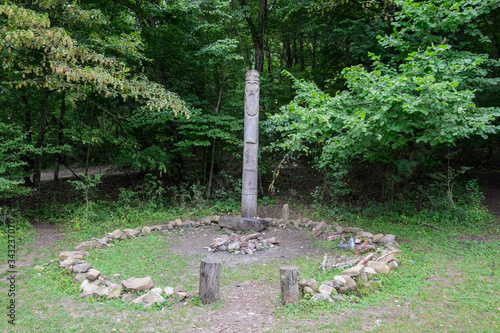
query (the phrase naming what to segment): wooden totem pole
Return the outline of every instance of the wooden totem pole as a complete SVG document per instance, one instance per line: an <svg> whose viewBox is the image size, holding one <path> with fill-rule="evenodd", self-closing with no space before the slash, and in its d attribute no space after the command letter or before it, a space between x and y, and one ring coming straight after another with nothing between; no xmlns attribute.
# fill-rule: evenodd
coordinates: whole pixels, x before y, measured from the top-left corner
<svg viewBox="0 0 500 333"><path fill-rule="evenodd" d="M244 108L245 112L244 119L244 139L243 162L242 189L242 194L241 213L242 217L253 218L257 216L257 194L258 172L258 152L259 130L259 73L255 70L249 70L246 75L245 93Z"/></svg>

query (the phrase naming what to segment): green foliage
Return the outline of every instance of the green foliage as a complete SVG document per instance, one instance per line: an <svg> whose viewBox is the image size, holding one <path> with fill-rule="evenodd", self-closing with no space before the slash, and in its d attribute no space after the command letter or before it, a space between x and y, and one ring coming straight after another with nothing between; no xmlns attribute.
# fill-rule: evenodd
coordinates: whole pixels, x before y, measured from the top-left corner
<svg viewBox="0 0 500 333"><path fill-rule="evenodd" d="M97 173L94 177L81 174L82 180L70 180L68 181L73 187L76 192L81 195L85 200L85 205L83 211L83 216L76 215L72 222L73 227L77 230L80 230L82 223L88 224L97 217L95 212L96 206L95 202L91 202L91 197L95 194L97 190L97 186L101 183L101 175ZM83 218L83 221L80 219Z"/></svg>
<svg viewBox="0 0 500 333"><path fill-rule="evenodd" d="M481 59L448 59L445 55L448 48L444 45L429 48L425 51L411 53L402 64L395 68L379 61L377 56L372 56L374 70L368 71L361 66L344 69L344 75L349 89L332 97L320 91L314 84L296 80L297 95L291 103L282 109L282 113L271 116L267 124L268 130L281 132L282 139L275 146L314 157L321 169L339 172L344 164L353 160L393 164L408 174L418 165L423 164L436 146L452 146L461 138L468 138L473 135L479 135L485 138L497 132L498 128L493 122L500 113L495 108L479 108L473 103L474 91L457 89L460 79L464 73L480 64Z"/></svg>
<svg viewBox="0 0 500 333"><path fill-rule="evenodd" d="M16 125L0 122L0 136L2 139L0 143L0 198L8 198L16 196L28 194L30 190L21 186L24 182L23 179L26 175L23 168L27 163L23 159L26 155L35 151L34 146L24 141L24 136L21 130Z"/></svg>

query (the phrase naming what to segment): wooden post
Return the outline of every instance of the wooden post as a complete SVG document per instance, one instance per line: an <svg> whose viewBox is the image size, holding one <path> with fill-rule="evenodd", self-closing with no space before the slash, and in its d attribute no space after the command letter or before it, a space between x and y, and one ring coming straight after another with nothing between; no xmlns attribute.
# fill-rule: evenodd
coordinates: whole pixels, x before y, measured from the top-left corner
<svg viewBox="0 0 500 333"><path fill-rule="evenodd" d="M280 267L281 287L281 294L282 304L285 305L291 303L295 303L299 302L299 287L298 280L299 276L297 266L284 266Z"/></svg>
<svg viewBox="0 0 500 333"><path fill-rule="evenodd" d="M241 217L254 218L257 216L258 166L259 122L259 102L260 82L259 73L255 70L251 70L246 73L245 93L244 108L245 112L244 119L244 136L243 159L242 190L241 213Z"/></svg>
<svg viewBox="0 0 500 333"><path fill-rule="evenodd" d="M203 304L210 304L219 301L219 292L221 269L221 261L211 258L205 258L201 260L200 271L199 294Z"/></svg>

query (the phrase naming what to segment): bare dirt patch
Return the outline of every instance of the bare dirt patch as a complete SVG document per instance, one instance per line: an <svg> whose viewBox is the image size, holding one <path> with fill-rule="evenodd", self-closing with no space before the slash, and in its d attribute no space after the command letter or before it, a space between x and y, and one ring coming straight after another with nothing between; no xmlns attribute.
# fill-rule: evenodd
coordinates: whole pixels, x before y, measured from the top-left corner
<svg viewBox="0 0 500 333"><path fill-rule="evenodd" d="M210 311L193 323L193 327L187 331L191 333L197 332L208 333L222 332L226 333L247 332L261 332L272 331L276 326L276 320L274 316L271 312L278 304L277 293L276 289L268 285L247 281L236 286L229 290L223 290L222 300L225 305L221 308Z"/></svg>
<svg viewBox="0 0 500 333"><path fill-rule="evenodd" d="M318 256L323 254L324 250L313 244L318 241L311 236L310 231L284 228L274 228L265 230L262 234L265 238L276 237L279 241L279 246L256 252L252 255L244 254L240 254L236 255L225 251L213 253L207 251L206 247L218 236L217 231L213 228L201 228L199 229L186 229L180 233L177 238L173 237L173 241L171 244L171 251L178 254L191 256L200 255L217 259L230 267L240 264L247 264L255 262L266 262L275 259L291 259L308 255Z"/></svg>

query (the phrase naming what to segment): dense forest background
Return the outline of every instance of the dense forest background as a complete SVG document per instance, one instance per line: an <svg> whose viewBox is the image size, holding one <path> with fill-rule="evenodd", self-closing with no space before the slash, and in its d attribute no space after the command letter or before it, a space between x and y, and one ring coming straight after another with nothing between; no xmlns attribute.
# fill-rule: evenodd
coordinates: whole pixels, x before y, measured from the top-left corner
<svg viewBox="0 0 500 333"><path fill-rule="evenodd" d="M119 169L140 171L139 186L144 197L159 198L238 199L243 129L244 77L249 68L260 72L260 152L261 199L281 193L286 201L304 192L315 200L339 203L380 202L409 199L416 205L440 202L453 208L460 206L460 192L465 200L480 191L474 181L458 182L472 167L498 170L500 79L500 0L429 1L393 0L293 0L129 0L99 1L36 0L30 1L4 1L0 8L0 201L5 206L40 209L45 194L40 177L43 169L54 169L53 181L58 181L59 170L112 164ZM88 215L91 189L102 180L77 174L72 186L84 194ZM126 203L133 195L122 188L119 199Z"/></svg>

